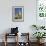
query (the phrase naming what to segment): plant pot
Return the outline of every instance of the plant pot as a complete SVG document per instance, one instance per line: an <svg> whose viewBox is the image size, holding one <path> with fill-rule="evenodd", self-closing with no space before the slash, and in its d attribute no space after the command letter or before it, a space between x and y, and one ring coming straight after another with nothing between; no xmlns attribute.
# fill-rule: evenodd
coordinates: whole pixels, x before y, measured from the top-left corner
<svg viewBox="0 0 46 46"><path fill-rule="evenodd" d="M46 39L40 39L40 43L44 43L44 40Z"/></svg>
<svg viewBox="0 0 46 46"><path fill-rule="evenodd" d="M43 43L45 39L39 39L36 41L40 44Z"/></svg>

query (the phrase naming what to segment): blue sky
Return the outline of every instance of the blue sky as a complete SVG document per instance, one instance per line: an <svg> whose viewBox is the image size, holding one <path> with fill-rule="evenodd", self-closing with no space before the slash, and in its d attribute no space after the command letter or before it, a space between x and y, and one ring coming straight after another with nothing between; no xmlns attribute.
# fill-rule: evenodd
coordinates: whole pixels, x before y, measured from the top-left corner
<svg viewBox="0 0 46 46"><path fill-rule="evenodd" d="M22 8L15 8L15 14L16 14L20 12L22 13Z"/></svg>

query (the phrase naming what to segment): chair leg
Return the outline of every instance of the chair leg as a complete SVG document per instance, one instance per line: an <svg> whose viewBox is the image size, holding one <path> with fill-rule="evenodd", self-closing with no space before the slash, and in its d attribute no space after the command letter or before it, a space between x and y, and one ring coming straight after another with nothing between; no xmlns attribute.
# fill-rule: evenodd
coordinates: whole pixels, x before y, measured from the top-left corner
<svg viewBox="0 0 46 46"><path fill-rule="evenodd" d="M5 40L5 46L7 46L7 42Z"/></svg>
<svg viewBox="0 0 46 46"><path fill-rule="evenodd" d="M4 43L5 41L5 46L7 46L7 35L5 33L5 40Z"/></svg>

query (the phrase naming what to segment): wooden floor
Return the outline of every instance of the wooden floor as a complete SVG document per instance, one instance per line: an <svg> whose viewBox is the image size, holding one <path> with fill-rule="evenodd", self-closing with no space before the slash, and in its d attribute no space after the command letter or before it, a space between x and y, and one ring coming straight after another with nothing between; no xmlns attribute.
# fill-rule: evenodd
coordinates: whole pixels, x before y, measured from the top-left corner
<svg viewBox="0 0 46 46"><path fill-rule="evenodd" d="M15 46L15 41L14 43L10 42L10 44L9 42L7 46ZM37 43L32 43L34 42L30 43L30 46L37 46ZM5 46L3 42L1 43L0 41L0 46ZM44 45L41 46L46 46L46 44L45 42ZM22 46L22 45L21 44L21 46ZM25 46L25 45L24 44L24 46Z"/></svg>

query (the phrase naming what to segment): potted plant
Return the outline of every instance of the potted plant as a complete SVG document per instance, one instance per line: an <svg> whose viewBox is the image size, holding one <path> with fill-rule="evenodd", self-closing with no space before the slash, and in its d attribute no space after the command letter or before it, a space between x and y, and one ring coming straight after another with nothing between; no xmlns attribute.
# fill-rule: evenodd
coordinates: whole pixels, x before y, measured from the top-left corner
<svg viewBox="0 0 46 46"><path fill-rule="evenodd" d="M36 32L33 34L37 39L38 43L40 43L40 41L43 37L46 38L43 36L46 36L45 34L46 34L45 32Z"/></svg>

